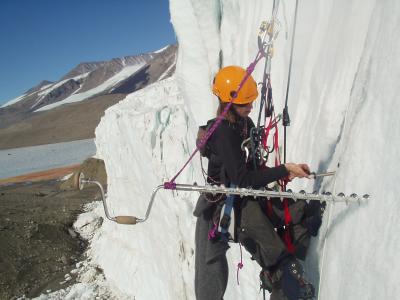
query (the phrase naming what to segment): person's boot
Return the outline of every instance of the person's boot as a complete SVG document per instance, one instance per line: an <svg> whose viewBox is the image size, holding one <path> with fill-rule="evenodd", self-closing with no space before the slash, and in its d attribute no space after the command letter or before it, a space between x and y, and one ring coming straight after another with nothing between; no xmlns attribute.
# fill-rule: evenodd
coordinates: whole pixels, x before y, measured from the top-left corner
<svg viewBox="0 0 400 300"><path fill-rule="evenodd" d="M279 287L282 291L285 296L290 300L300 300L313 299L315 293L313 285L310 283L303 277L304 275L303 269L299 261L294 258L295 257L290 257L282 262L274 273L272 277L273 281L279 281ZM276 284L273 285L276 286Z"/></svg>
<svg viewBox="0 0 400 300"><path fill-rule="evenodd" d="M282 290L280 289L273 289L271 295L270 293L270 297L269 300L288 300L288 298L284 295Z"/></svg>

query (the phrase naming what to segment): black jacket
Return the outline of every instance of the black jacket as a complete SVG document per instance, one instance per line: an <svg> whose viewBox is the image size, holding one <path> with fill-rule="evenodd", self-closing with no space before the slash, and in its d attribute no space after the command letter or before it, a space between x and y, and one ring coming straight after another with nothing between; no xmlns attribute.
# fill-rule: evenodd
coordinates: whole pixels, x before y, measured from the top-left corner
<svg viewBox="0 0 400 300"><path fill-rule="evenodd" d="M250 129L254 127L254 124L250 118L242 119L235 123L231 123L224 119L217 128L207 143L206 150L202 153L209 158L208 169L208 183L214 183L214 181L225 184L225 186L229 186L233 184L243 188L251 187L256 189L264 187L268 184L289 175L286 169L283 165L273 168L268 168L257 170L251 170L246 163L246 157L245 152L241 150L241 145L244 140L249 137ZM209 127L216 120L214 119L209 121L207 127Z"/></svg>

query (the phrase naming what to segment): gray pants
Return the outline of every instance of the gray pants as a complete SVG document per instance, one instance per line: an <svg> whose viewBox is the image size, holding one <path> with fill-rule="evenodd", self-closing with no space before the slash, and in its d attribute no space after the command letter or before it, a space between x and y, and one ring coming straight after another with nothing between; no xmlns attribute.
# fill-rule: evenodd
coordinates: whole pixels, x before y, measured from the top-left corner
<svg viewBox="0 0 400 300"><path fill-rule="evenodd" d="M263 269L267 269L277 263L286 253L286 248L280 237L279 237L269 219L262 211L258 202L256 201L248 200L243 206L241 212L239 235L239 241L243 244L246 249L259 264Z"/></svg>
<svg viewBox="0 0 400 300"><path fill-rule="evenodd" d="M195 242L196 247L195 252L195 292L197 300L222 300L225 292L228 279L228 266L226 256L226 252L229 248L228 243L221 241L212 241L208 240L208 233L213 226L212 219L212 214L214 210L214 206L206 201L204 196L200 196L195 210L194 215L198 217L196 225ZM263 269L267 269L275 264L287 254L286 248L267 216L263 212L258 202L259 201L247 200L242 207L240 218L240 225L238 235L239 240L247 250ZM273 291L270 299L279 300L287 300L280 291Z"/></svg>
<svg viewBox="0 0 400 300"><path fill-rule="evenodd" d="M268 217L263 212L258 201L248 200L242 208L240 229L239 230L239 241L244 245L247 250L263 269L267 269L275 265L288 254L285 245L280 237L276 232ZM306 230L299 224L293 226L292 236L296 251L296 254L305 255L306 249L308 248L309 236L305 234ZM304 204L297 203L291 207L291 214L293 219L297 221L301 218ZM270 300L287 300L281 289L277 289L273 288Z"/></svg>
<svg viewBox="0 0 400 300"><path fill-rule="evenodd" d="M222 300L226 289L228 278L228 265L226 257L226 252L229 248L228 242L218 241L212 241L208 240L208 233L213 226L212 217L213 207L207 203L203 196L200 196L194 214L198 217L196 225L195 240L195 292L197 300Z"/></svg>
<svg viewBox="0 0 400 300"><path fill-rule="evenodd" d="M195 243L196 241L195 260L195 292L197 300L222 300L227 286L228 276L228 265L226 257L226 252L229 247L227 242L217 241L219 242L212 242L208 240L208 233L212 225L211 221L205 220L203 216L200 216L197 221L196 226Z"/></svg>

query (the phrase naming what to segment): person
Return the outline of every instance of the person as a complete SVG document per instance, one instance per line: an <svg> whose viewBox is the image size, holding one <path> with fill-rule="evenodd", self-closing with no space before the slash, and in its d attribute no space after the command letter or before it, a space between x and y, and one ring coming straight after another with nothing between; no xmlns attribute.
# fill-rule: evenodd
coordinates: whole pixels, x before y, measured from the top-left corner
<svg viewBox="0 0 400 300"><path fill-rule="evenodd" d="M228 66L220 70L216 75L213 82L213 93L219 98L218 116L234 97L233 103L226 115L206 144L200 151L202 155L208 158L207 183L212 184L221 184L243 188L250 187L256 189L265 188L268 184L284 178L292 179L309 177L310 171L307 164L286 163L272 168L265 168L254 170L246 163L246 154L241 149L242 142L249 137L250 130L255 126L249 116L253 106L253 101L258 97L257 84L250 75L237 94L236 90L247 72L242 68L237 66ZM301 265L294 255L288 251L281 237L274 228L271 219L263 210L264 202L252 197L236 197L234 201L235 223L235 241L239 241L258 263L262 267L261 282L272 291L271 300L283 300L312 299L314 292L313 286L304 277ZM197 218L195 236L195 294L197 300L222 300L226 289L228 278L228 268L226 253L229 247L227 239L220 236L209 236L220 219L222 207L227 196L217 195L201 194L195 207L194 214ZM301 219L306 202L297 201L302 204L290 211L297 214L301 217L291 216L295 219ZM215 120L211 119L205 126L199 128L198 142Z"/></svg>

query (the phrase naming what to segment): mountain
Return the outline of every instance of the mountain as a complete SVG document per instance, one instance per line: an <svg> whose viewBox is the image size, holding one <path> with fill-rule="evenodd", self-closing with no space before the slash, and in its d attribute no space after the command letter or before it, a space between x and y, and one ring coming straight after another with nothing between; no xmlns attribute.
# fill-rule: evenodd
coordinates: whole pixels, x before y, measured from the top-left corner
<svg viewBox="0 0 400 300"><path fill-rule="evenodd" d="M175 72L175 68L177 45L170 45L157 51L133 56L128 56L107 61L81 63L71 70L57 82L43 81L20 96L4 104L0 109L0 149L12 148L94 137L94 130L103 114L105 109L119 101L129 94L159 80L165 79Z"/></svg>

